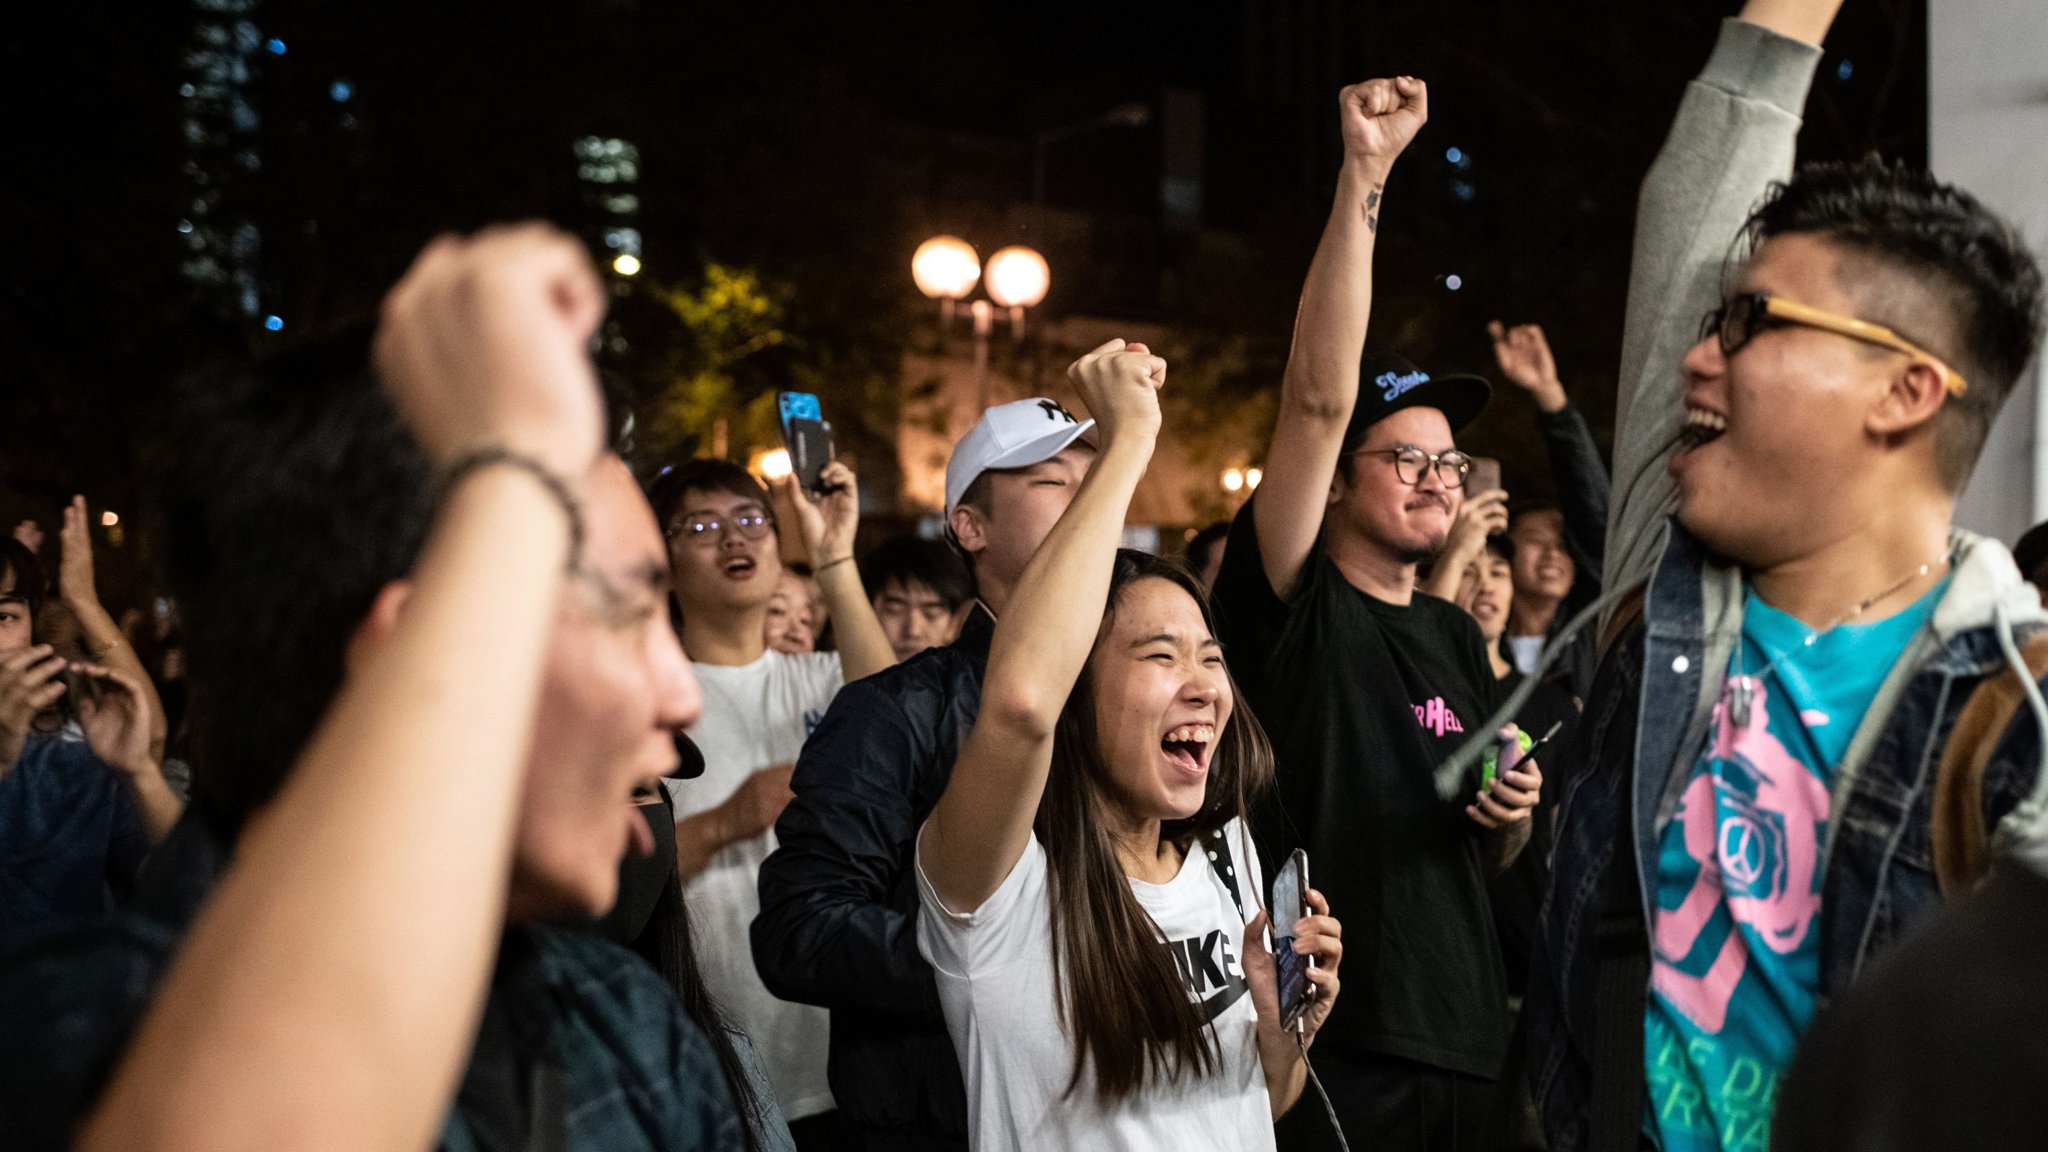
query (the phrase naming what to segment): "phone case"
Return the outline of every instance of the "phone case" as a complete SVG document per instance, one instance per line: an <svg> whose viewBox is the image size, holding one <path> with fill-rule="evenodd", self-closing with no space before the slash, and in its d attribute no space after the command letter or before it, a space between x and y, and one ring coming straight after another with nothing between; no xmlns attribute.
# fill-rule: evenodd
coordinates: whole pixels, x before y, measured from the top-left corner
<svg viewBox="0 0 2048 1152"><path fill-rule="evenodd" d="M778 399L784 442L790 456L793 473L804 487L814 493L823 489L822 471L835 458L830 424L823 420L821 406L817 397L810 393L781 392Z"/></svg>

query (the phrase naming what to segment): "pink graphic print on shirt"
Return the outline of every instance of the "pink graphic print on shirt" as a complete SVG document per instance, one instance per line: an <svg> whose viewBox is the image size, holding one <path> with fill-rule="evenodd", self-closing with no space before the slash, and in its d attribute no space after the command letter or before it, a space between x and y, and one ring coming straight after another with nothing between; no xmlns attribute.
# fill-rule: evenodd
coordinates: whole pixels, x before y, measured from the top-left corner
<svg viewBox="0 0 2048 1152"><path fill-rule="evenodd" d="M1460 733L1465 732L1462 723L1442 696L1437 696L1422 704L1411 704L1418 722L1424 729L1433 731L1440 738L1448 733Z"/></svg>
<svg viewBox="0 0 2048 1152"><path fill-rule="evenodd" d="M1726 691L1716 708L1712 754L1722 771L1696 775L1683 794L1675 818L1682 823L1685 850L1701 867L1691 889L1678 909L1656 913L1654 989L1698 1028L1712 1035L1722 1031L1731 997L1748 967L1748 940L1752 936L1779 954L1790 954L1802 943L1819 908L1813 885L1819 854L1818 828L1829 818L1830 798L1825 785L1768 730L1768 689L1759 683L1748 726L1737 729L1730 724ZM1724 899L1735 923L1705 974L1694 977L1680 968Z"/></svg>

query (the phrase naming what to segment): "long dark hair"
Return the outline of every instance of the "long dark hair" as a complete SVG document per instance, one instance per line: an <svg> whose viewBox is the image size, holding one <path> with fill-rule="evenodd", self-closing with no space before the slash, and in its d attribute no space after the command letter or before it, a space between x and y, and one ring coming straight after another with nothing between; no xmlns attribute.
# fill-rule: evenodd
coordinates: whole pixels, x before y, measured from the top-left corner
<svg viewBox="0 0 2048 1152"><path fill-rule="evenodd" d="M750 1152L763 1152L766 1146L761 1117L762 1103L732 1040L731 1026L703 981L680 876L672 866L645 926L626 946L654 966L673 987L686 1015L705 1033L741 1118ZM673 836L676 815L665 789L661 789L660 815L649 822L658 837L664 828Z"/></svg>
<svg viewBox="0 0 2048 1152"><path fill-rule="evenodd" d="M1051 769L1034 826L1048 857L1055 978L1060 1009L1077 1054L1067 1093L1079 1086L1085 1064L1093 1062L1097 1091L1106 1099L1119 1101L1156 1079L1173 1081L1189 1071L1205 1077L1219 1072L1221 1055L1213 1033L1189 996L1158 927L1138 901L1117 856L1104 808L1117 802L1096 721L1095 683L1085 667L1057 723ZM1271 743L1232 683L1234 706L1229 722L1218 734L1201 809L1190 818L1164 823L1160 835L1184 849L1237 818L1246 817L1274 777ZM1185 567L1141 552L1119 550L1097 644L1112 630L1119 603L1133 584L1144 579L1164 579L1192 597L1213 634L1213 620L1204 592Z"/></svg>

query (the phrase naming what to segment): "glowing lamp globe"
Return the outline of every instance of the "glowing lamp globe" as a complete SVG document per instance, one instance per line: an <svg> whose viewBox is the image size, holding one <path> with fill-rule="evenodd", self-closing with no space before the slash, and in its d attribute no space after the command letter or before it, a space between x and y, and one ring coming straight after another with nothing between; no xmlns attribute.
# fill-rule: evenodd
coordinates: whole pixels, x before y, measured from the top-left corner
<svg viewBox="0 0 2048 1152"><path fill-rule="evenodd" d="M960 238L949 235L940 235L927 240L914 253L912 264L913 278L920 291L929 298L955 300L964 298L972 291L982 274L979 258L973 247Z"/></svg>
<svg viewBox="0 0 2048 1152"><path fill-rule="evenodd" d="M764 478L772 482L777 482L790 475L793 469L791 458L787 450L778 448L765 452L757 458L755 470Z"/></svg>
<svg viewBox="0 0 2048 1152"><path fill-rule="evenodd" d="M1001 249L990 257L986 269L986 289L991 300L998 305L1011 308L1026 308L1038 305L1046 296L1049 286L1049 268L1045 259L1036 251L1028 247L1017 245Z"/></svg>

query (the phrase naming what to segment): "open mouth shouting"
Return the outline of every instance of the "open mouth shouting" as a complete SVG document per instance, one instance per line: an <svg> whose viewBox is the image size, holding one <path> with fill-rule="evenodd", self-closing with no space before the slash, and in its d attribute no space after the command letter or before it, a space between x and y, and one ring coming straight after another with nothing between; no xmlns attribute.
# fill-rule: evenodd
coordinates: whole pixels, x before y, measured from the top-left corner
<svg viewBox="0 0 2048 1152"><path fill-rule="evenodd" d="M1183 724L1170 730L1161 739L1161 747L1169 764L1191 776L1200 776L1205 773L1216 731L1213 725L1205 723Z"/></svg>
<svg viewBox="0 0 2048 1152"><path fill-rule="evenodd" d="M1688 404L1680 435L1679 447L1681 452L1689 452L1717 439L1726 432L1727 424L1725 416L1705 408Z"/></svg>
<svg viewBox="0 0 2048 1152"><path fill-rule="evenodd" d="M721 574L733 581L745 581L752 578L758 567L756 560L751 556L743 554L737 554L721 560L720 567Z"/></svg>

